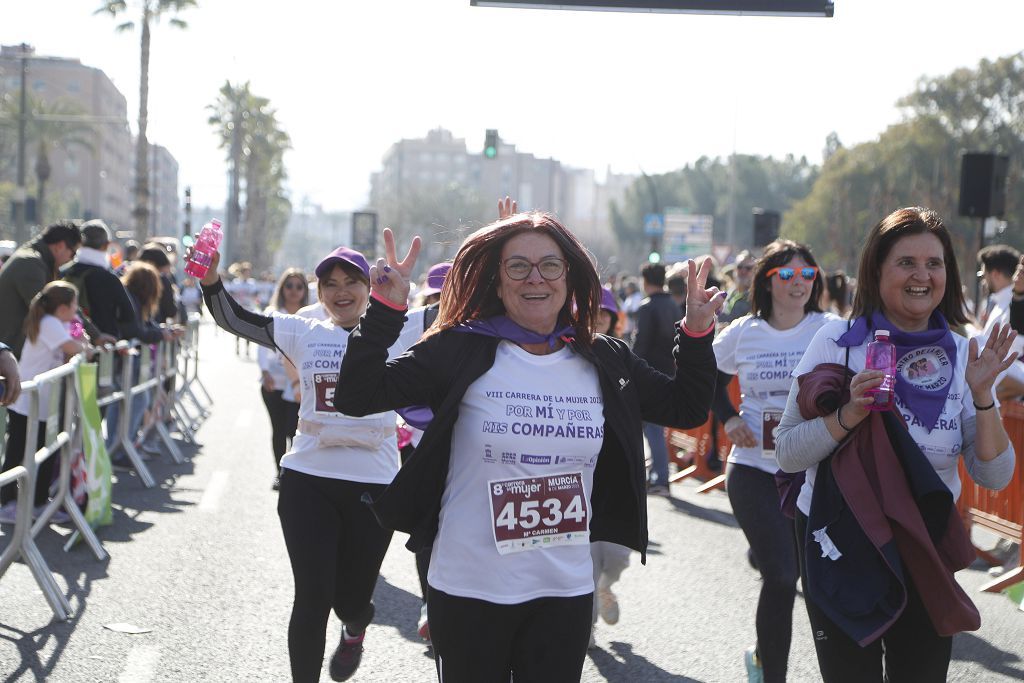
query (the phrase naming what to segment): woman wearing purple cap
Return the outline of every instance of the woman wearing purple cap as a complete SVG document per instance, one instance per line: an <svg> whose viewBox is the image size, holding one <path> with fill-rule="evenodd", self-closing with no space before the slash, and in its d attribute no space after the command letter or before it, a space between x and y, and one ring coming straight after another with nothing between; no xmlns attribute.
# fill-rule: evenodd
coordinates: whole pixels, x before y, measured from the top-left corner
<svg viewBox="0 0 1024 683"><path fill-rule="evenodd" d="M642 421L689 428L703 423L709 411L716 369L711 345L715 314L724 297L703 285L711 262L691 268L687 316L680 326L674 379L651 368L620 340L595 333L601 285L590 257L575 236L548 213L515 213L475 232L461 246L444 286L438 318L419 343L390 363L387 350L402 332L410 276L421 245L417 236L404 260L397 260L392 231L384 230L386 256L371 269L371 301L343 359L339 380L352 390L337 399L338 410L358 414L426 404L435 413L417 449L372 507L383 527L409 532L409 549L431 548L428 608L438 678L446 683L515 680L519 683L579 680L590 636L594 585L590 541L612 541L645 553L647 544L646 503Z"/></svg>
<svg viewBox="0 0 1024 683"><path fill-rule="evenodd" d="M348 392L337 385L339 367L350 341L350 333L365 310L369 296L368 265L361 253L341 246L322 259L316 269L318 296L330 317L324 321L274 311L264 316L241 307L226 291L217 273L218 253L202 283L206 304L218 325L232 333L280 353L297 367L302 385L298 427L289 451L282 457L278 511L294 577L295 595L288 632L289 654L294 682L319 681L328 621L332 608L343 623L341 640L329 663L333 680L347 680L359 666L366 628L374 616L372 593L393 532L380 527L360 497L379 495L400 468L395 434L396 414L387 410L355 418L335 410L336 396ZM394 358L422 334L422 329L412 329L396 336L384 355Z"/></svg>
<svg viewBox="0 0 1024 683"><path fill-rule="evenodd" d="M976 484L997 490L1009 484L1015 465L1014 447L1007 437L993 394L993 382L1017 357L1009 351L1016 334L998 324L983 345L953 333L949 326L967 322L955 252L949 231L935 211L911 206L893 212L870 229L861 257L851 321L833 321L820 328L793 372L794 378L775 441L775 457L785 472L807 472L796 503L796 527L802 584L822 681L894 681L937 682L946 681L954 633L979 629L981 616L953 575L977 557L955 505L961 489L958 467L961 459ZM892 345L893 370L867 369L868 347L875 337L886 337ZM924 376L909 369L925 358L935 370ZM875 394L888 374L888 401L877 404Z"/></svg>

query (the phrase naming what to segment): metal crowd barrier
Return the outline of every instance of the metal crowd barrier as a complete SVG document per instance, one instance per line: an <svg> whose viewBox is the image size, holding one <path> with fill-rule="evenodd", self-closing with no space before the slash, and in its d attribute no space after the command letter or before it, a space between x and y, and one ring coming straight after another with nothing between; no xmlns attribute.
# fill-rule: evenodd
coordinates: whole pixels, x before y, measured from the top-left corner
<svg viewBox="0 0 1024 683"><path fill-rule="evenodd" d="M47 525L55 512L63 507L81 536L99 560L105 559L107 554L71 496L70 475L73 455L81 441L77 409L77 393L75 385L75 370L81 359L76 358L58 368L45 372L22 384L22 391L28 395L30 407L27 422L25 454L23 464L0 474L0 486L18 482L17 510L14 531L0 558L0 579L18 556L24 560L58 620L64 621L69 618L71 607L48 567L34 539ZM56 453L60 458L60 474L57 494L45 507L33 524L33 507L39 466ZM36 451L40 417L47 414L45 444ZM50 401L44 413L41 409L39 392L45 386L50 386ZM59 409L63 398L63 410Z"/></svg>
<svg viewBox="0 0 1024 683"><path fill-rule="evenodd" d="M66 621L71 613L71 607L45 562L34 539L48 524L56 511L63 508L81 537L99 560L106 559L107 553L72 497L71 488L72 456L82 448L82 433L76 384L76 369L84 360L79 356L59 367L22 383L22 391L28 395L30 405L24 463L0 474L0 485L18 483L17 509L14 529L0 557L0 579L17 557L24 559L58 621ZM185 459L164 422L171 418L185 439L194 443L193 433L209 413L210 397L198 378L198 315L190 319L183 337L159 343L154 354L149 345L136 341L123 341L97 349L97 403L101 408L119 403L118 428L109 452L124 451L147 489L155 485L152 474L136 448L130 429L132 422L132 397L151 392L153 418L141 431L143 439L153 430L174 461L180 465ZM56 454L61 457L57 493L33 522L33 505L39 465ZM39 421L44 414L47 422L45 445L37 451ZM40 388L51 385L49 406L40 406ZM133 364L138 357L139 381L133 381ZM198 398L192 387L197 387L206 397L205 403ZM185 403L198 412L198 417L192 418ZM113 379L119 375L119 386Z"/></svg>

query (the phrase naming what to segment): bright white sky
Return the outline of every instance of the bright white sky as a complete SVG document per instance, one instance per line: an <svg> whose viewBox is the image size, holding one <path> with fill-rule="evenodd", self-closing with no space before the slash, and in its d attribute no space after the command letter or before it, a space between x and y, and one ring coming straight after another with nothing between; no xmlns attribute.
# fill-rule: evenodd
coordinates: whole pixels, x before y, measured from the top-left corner
<svg viewBox="0 0 1024 683"><path fill-rule="evenodd" d="M441 125L466 139L471 151L481 150L485 128L497 128L504 140L540 157L553 157L571 166L619 172L665 172L701 157L737 152L781 156L791 152L819 162L826 135L834 129L846 145L872 139L900 117L894 101L911 90L920 75L936 75L1024 49L1024 1L1004 0L837 0L834 19L810 19L516 10L471 7L468 0L255 1L199 0L200 8L183 13L187 31L156 25L152 42L149 139L169 148L180 163L180 186L191 185L196 205L221 205L226 195L226 164L207 120L206 109L225 80L251 81L253 92L270 99L295 147L286 157L292 199L297 205L306 197L330 210L358 209L368 198L370 176L391 144ZM0 25L0 43L31 43L41 55L72 57L106 72L128 99L128 120L136 127L139 63L138 33L114 34L115 20L90 14L100 0L36 0L6 5Z"/></svg>

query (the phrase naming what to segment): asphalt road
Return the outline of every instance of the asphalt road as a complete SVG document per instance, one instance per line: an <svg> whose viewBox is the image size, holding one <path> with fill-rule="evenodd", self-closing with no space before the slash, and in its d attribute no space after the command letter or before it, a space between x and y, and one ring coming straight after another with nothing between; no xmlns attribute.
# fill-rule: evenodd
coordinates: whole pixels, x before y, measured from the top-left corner
<svg viewBox="0 0 1024 683"><path fill-rule="evenodd" d="M203 326L201 376L215 399L213 414L199 430L200 449L186 449L192 460L176 466L166 456L152 465L159 486L146 491L134 474L121 475L114 489L114 524L99 531L111 559L98 563L84 546L63 553L64 528L42 534L41 549L75 610L70 622L56 623L25 565L17 562L0 581L0 680L69 682L288 681L286 634L293 583L276 517L268 421L259 396L255 361L236 357L232 338ZM673 499L649 499L652 544L647 566L640 566L638 554L616 588L621 602L622 618L616 626L601 625L584 671L583 681L745 681L742 651L754 641L753 617L760 581L745 559L746 545L723 493L697 494L692 483L673 486ZM433 681L431 654L416 635L419 598L413 558L403 547L405 536L397 533L376 590L377 618L367 633L366 650L356 681ZM979 564L958 576L983 613L982 629L955 638L950 681L1015 681L1024 679L1024 613L1006 597L976 591L988 576ZM797 599L790 665L790 681L819 680L802 598ZM104 626L123 622L149 630L139 634L116 633ZM332 615L326 657L332 651L341 627Z"/></svg>

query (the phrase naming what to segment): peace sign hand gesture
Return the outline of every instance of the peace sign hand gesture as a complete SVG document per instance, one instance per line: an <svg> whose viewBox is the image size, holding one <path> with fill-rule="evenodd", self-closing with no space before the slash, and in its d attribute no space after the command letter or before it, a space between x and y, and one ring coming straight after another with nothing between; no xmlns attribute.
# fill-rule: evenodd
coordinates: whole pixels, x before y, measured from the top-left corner
<svg viewBox="0 0 1024 683"><path fill-rule="evenodd" d="M718 312L724 303L725 293L716 287L704 288L712 266L711 258L707 256L701 264L698 272L695 263L692 259L688 260L687 269L687 289L686 312L683 322L687 329L695 333L704 332L712 325Z"/></svg>
<svg viewBox="0 0 1024 683"><path fill-rule="evenodd" d="M421 239L418 235L413 238L411 245L406 255L400 262L397 258L394 234L390 228L384 228L383 233L385 248L385 258L378 258L375 264L370 267L369 275L371 292L401 308L407 306L410 289L410 278L421 248Z"/></svg>
<svg viewBox="0 0 1024 683"><path fill-rule="evenodd" d="M978 338L972 338L969 343L967 368L965 374L965 378L976 402L986 405L990 402L992 387L998 375L1011 366L1018 356L1017 352L1011 352L1011 347L1018 334L1008 325L995 324L983 348L979 351Z"/></svg>

